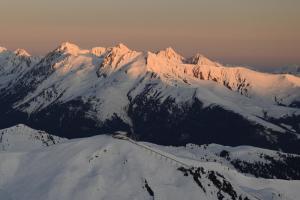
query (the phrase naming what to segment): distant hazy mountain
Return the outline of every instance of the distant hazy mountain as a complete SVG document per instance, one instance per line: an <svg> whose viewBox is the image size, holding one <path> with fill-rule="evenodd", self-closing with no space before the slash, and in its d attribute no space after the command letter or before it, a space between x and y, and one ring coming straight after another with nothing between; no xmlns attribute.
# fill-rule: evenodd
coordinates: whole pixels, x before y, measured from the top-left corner
<svg viewBox="0 0 300 200"><path fill-rule="evenodd" d="M184 145L191 142L199 144L210 143L217 143L227 145L250 145L299 153L300 113L300 78L292 75L263 73L240 67L225 67L199 54L189 58L183 57L170 48L155 53L134 51L122 44L109 48L97 47L90 50L80 49L76 44L64 43L42 58L30 56L25 50L19 50L12 52L4 48L0 48L0 126L3 128L20 123L28 124L35 128L42 129L59 136L71 138L88 136L113 132L117 130L124 130L130 133L132 137L142 140L167 145Z"/></svg>
<svg viewBox="0 0 300 200"><path fill-rule="evenodd" d="M274 70L274 73L281 74L290 74L298 76L300 76L300 66L298 65L289 65L287 66L281 67L278 69Z"/></svg>

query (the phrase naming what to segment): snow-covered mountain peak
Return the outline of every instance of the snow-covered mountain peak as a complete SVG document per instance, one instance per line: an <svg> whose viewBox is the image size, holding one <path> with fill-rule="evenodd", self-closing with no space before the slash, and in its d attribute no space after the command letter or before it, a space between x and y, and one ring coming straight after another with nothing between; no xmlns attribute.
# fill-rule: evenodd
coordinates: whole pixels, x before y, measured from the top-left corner
<svg viewBox="0 0 300 200"><path fill-rule="evenodd" d="M203 55L199 53L197 53L197 54L189 59L188 58L188 63L196 65L200 65L213 66L218 66L218 64L217 63L212 61Z"/></svg>
<svg viewBox="0 0 300 200"><path fill-rule="evenodd" d="M173 49L173 48L169 47L164 50L159 51L157 54L158 56L165 57L170 60L175 60L182 61L184 58L179 54Z"/></svg>
<svg viewBox="0 0 300 200"><path fill-rule="evenodd" d="M106 48L102 47L95 47L93 48L92 48L90 52L92 52L90 53L96 56L100 56L106 52Z"/></svg>
<svg viewBox="0 0 300 200"><path fill-rule="evenodd" d="M105 54L105 58L110 57L117 58L115 57L123 56L128 53L131 52L132 52L132 50L128 48L128 47L121 43L120 43L115 46L107 48L101 49L97 49L102 51L105 50L105 52L102 52Z"/></svg>
<svg viewBox="0 0 300 200"><path fill-rule="evenodd" d="M125 45L126 44L120 43L116 45L115 48L117 48L121 50L126 52L131 50Z"/></svg>
<svg viewBox="0 0 300 200"><path fill-rule="evenodd" d="M122 43L120 43L115 46L108 48L106 52L107 52L107 54L119 55L123 55L127 53L133 51L127 47L127 46Z"/></svg>
<svg viewBox="0 0 300 200"><path fill-rule="evenodd" d="M18 125L8 128L0 130L0 151L29 151L49 146L66 141L66 139L51 135L43 131L33 129L27 126L22 124L18 124Z"/></svg>
<svg viewBox="0 0 300 200"><path fill-rule="evenodd" d="M61 45L57 47L55 51L57 52L61 52L66 53L73 55L77 55L81 50L78 45L69 42L65 42L61 44Z"/></svg>
<svg viewBox="0 0 300 200"><path fill-rule="evenodd" d="M103 54L104 54L103 58L104 57L99 69L97 72L98 76L102 76L103 75L105 76L110 73L117 70L121 67L126 63L127 63L135 57L137 56L138 52L130 50L128 47L121 43L113 47L108 48Z"/></svg>
<svg viewBox="0 0 300 200"><path fill-rule="evenodd" d="M16 56L26 57L30 57L31 56L26 50L22 49L16 49L14 52Z"/></svg>
<svg viewBox="0 0 300 200"><path fill-rule="evenodd" d="M7 49L3 47L0 46L0 53L5 52L3 51L7 51Z"/></svg>

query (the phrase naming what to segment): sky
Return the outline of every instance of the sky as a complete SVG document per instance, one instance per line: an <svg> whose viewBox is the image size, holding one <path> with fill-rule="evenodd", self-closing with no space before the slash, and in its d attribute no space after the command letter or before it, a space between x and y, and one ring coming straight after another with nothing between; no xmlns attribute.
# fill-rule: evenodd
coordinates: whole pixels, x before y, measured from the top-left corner
<svg viewBox="0 0 300 200"><path fill-rule="evenodd" d="M0 0L0 45L10 49L23 48L33 55L43 55L56 47L61 43L65 41L73 42L83 48L90 48L96 46L112 46L122 42L132 49L156 51L171 46L179 53L187 57L200 53L212 59L225 64L238 65L245 65L261 67L276 67L291 64L300 64L300 0L150 0L21 0Z"/></svg>

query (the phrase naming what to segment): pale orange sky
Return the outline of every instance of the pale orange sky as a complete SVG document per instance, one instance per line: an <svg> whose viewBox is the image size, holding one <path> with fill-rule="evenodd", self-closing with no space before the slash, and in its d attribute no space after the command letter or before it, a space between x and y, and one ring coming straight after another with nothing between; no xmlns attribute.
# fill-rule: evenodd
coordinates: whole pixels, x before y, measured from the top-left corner
<svg viewBox="0 0 300 200"><path fill-rule="evenodd" d="M0 46L4 46L10 49L23 48L36 55L42 55L51 50L64 41L71 41L84 48L90 48L94 46L112 46L121 41L134 50L150 50L154 51L171 46L184 56L191 56L197 52L226 64L240 64L256 66L279 66L289 64L300 64L300 0L180 0L155 0L149 1L139 0L27 0L0 0Z"/></svg>

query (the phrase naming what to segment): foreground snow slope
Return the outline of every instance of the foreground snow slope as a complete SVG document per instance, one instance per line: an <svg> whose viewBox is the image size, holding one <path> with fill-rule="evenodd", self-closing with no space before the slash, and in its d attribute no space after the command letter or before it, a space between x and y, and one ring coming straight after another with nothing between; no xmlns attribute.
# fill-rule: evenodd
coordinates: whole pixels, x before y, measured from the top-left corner
<svg viewBox="0 0 300 200"><path fill-rule="evenodd" d="M274 178L292 180L300 180L300 155L283 153L278 151L274 151L255 147L251 146L244 146L232 147L215 144L203 145L199 146L194 144L188 144L182 147L178 147L162 146L149 143L144 143L148 146L154 147L159 149L165 152L169 152L177 156L191 160L195 160L195 162L215 162L251 176L266 178Z"/></svg>
<svg viewBox="0 0 300 200"><path fill-rule="evenodd" d="M35 130L25 125L21 124L17 125L9 128L0 130L0 151L7 151L11 152L16 151L28 151L36 149L38 149L66 141L66 139L51 135L43 131Z"/></svg>
<svg viewBox="0 0 300 200"><path fill-rule="evenodd" d="M142 148L146 144L135 143L125 140L119 140L105 135L88 138L72 140L36 151L24 152L0 152L0 199L40 199L47 200L62 199L66 200L99 199L171 199L240 199L275 199L296 200L300 194L300 181L271 180L248 177L219 163L201 162L173 155L171 151L167 153L160 149L152 147L153 151ZM193 169L185 165L183 166L175 160L194 166ZM169 156L173 159L165 159Z"/></svg>

